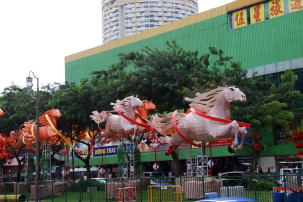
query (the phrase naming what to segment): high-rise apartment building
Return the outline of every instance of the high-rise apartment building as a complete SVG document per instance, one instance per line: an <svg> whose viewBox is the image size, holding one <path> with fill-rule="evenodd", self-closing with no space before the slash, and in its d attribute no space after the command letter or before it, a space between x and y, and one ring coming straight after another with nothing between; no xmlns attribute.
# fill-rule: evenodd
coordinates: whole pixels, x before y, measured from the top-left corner
<svg viewBox="0 0 303 202"><path fill-rule="evenodd" d="M140 32L172 22L198 13L198 5L197 0L154 0L150 1L142 0L102 0L102 14L103 36L103 43L106 43L112 41Z"/></svg>

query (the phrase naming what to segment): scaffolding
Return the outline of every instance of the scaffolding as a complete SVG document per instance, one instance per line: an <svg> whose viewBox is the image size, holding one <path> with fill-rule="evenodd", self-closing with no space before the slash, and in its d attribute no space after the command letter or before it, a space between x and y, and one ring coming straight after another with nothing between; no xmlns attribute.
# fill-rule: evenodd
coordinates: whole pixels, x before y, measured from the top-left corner
<svg viewBox="0 0 303 202"><path fill-rule="evenodd" d="M49 163L48 165L50 166L48 166L49 168L45 170L47 173L46 181L47 180L51 180L51 175L52 171L51 167L52 169L51 162L51 154L50 145L48 145L48 143L45 139L42 143L42 156L40 157L43 157L50 162Z"/></svg>
<svg viewBox="0 0 303 202"><path fill-rule="evenodd" d="M197 153L193 153L192 149L191 149L187 151L186 157L186 161L187 167L186 165L187 171L187 176L191 177L196 176L208 176L208 158L206 155L202 155L202 151Z"/></svg>
<svg viewBox="0 0 303 202"><path fill-rule="evenodd" d="M28 174L29 164L28 157L28 153L25 153L25 160L24 165L25 163L24 172L25 172L24 175L24 182L28 182Z"/></svg>

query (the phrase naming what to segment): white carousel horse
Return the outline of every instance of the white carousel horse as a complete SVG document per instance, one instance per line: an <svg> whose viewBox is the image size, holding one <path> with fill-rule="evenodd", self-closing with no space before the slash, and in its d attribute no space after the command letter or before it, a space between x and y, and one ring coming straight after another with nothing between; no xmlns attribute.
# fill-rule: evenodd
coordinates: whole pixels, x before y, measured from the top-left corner
<svg viewBox="0 0 303 202"><path fill-rule="evenodd" d="M231 102L241 101L242 102L246 101L246 95L237 88L233 87L225 87L218 88L204 94L196 93L196 98L185 98L185 100L191 102L191 113L187 114L172 112L162 117L154 117L154 127L159 133L164 134L173 128L174 133L171 136L167 135L161 137L161 144L168 144L173 147L180 145L182 143L195 141L209 142L224 138L234 138L232 148L236 151L242 149L244 140L247 133L246 127L241 127L238 125L249 125L233 121L229 121L230 117L230 111L229 107ZM198 115L200 110L210 110L207 114L208 118L200 117L203 115ZM238 141L237 137L240 132L242 136L241 144L238 147ZM160 143L155 143L151 145L154 148L160 147ZM223 120L227 122L218 121L219 120ZM217 121L211 119L215 119L217 117Z"/></svg>
<svg viewBox="0 0 303 202"><path fill-rule="evenodd" d="M95 141L97 142L101 141L102 137L107 137L121 133L121 134L126 133L130 131L134 131L135 134L137 130L143 131L142 130L142 128L137 125L132 123L125 118L120 115L115 115L111 113L108 111L104 111L100 113L97 111L92 111L93 115L90 115L91 119L95 121L98 125L99 124L106 121L106 124L105 129L101 134L99 140ZM110 103L112 104L115 111L119 111L121 112L127 117L133 121L137 120L136 119L135 112L135 108L137 107L141 107L143 106L143 102L138 98L133 96L129 96L120 101L121 100L117 100L116 103Z"/></svg>

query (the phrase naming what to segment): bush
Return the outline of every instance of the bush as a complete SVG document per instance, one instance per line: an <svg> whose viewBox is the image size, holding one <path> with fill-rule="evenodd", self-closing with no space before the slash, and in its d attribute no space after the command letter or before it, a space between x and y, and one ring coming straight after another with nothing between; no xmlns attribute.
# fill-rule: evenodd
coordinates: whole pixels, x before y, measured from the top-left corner
<svg viewBox="0 0 303 202"><path fill-rule="evenodd" d="M69 186L69 190L72 192L77 192L82 191L86 192L87 190L87 188L92 187L97 187L97 190L100 191L104 191L105 189L105 185L104 183L100 183L95 180L89 180L83 181L85 180L81 180L77 182L74 182L76 181L71 182Z"/></svg>
<svg viewBox="0 0 303 202"><path fill-rule="evenodd" d="M265 180L261 180L255 183L255 189L258 191L272 191L273 187L277 186L276 185L274 182Z"/></svg>

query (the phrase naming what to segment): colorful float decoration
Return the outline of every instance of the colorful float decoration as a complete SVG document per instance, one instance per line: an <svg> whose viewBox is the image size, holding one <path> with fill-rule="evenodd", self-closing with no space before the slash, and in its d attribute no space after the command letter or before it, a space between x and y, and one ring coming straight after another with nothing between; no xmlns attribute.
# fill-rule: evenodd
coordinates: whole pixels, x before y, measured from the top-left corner
<svg viewBox="0 0 303 202"><path fill-rule="evenodd" d="M218 88L204 94L196 93L196 98L185 98L185 100L191 102L189 111L185 113L178 111L172 112L165 115L155 116L150 124L147 117L149 113L145 114L145 122L138 122L139 114L135 118L135 107L142 105L139 100L135 101L133 96L128 97L121 101L118 100L114 105L114 109L120 115L113 115L108 111L104 111L100 113L93 111L91 117L98 125L106 120L106 125L100 136L99 141L104 137L106 138L120 134L129 134L131 131L135 134L137 130L141 131L152 131L152 137L147 136L151 146L155 149L159 147L163 144L168 144L170 148L166 155L170 155L179 145L186 142L194 146L202 147L193 141L202 141L203 143L225 138L234 138L232 148L234 151L241 150L243 146L244 140L247 135L247 128L252 125L230 120L230 111L229 107L231 102L241 101L242 102L246 101L246 95L237 88L228 86ZM242 135L242 140L240 144L238 142L238 134Z"/></svg>
<svg viewBox="0 0 303 202"><path fill-rule="evenodd" d="M193 141L200 141L203 143L225 138L234 138L232 148L234 151L241 150L243 146L244 140L247 135L247 128L252 125L230 120L230 111L229 107L231 102L241 101L242 102L246 101L246 95L237 88L233 87L226 87L228 86L218 88L203 94L197 93L195 98L185 98L185 100L191 102L190 107L190 113L182 113L178 111L168 113L164 116L157 116L153 118L152 131L156 131L161 134L167 134L167 131L170 131L171 135L164 135L157 139L157 142L150 145L154 148L158 148L162 144L169 144L170 148L166 155L170 155L170 153L176 149L176 147L185 142L197 147L202 147ZM240 145L238 145L238 134L241 134L242 138ZM203 109L203 113L199 112ZM157 138L155 134L153 138ZM209 112L205 114L208 110Z"/></svg>

